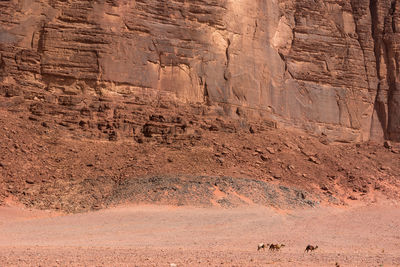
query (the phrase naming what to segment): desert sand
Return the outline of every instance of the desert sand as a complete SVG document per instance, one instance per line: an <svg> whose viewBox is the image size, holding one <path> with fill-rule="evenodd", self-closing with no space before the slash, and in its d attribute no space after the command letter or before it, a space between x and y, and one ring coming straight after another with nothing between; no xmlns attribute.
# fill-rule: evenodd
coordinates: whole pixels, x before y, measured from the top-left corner
<svg viewBox="0 0 400 267"><path fill-rule="evenodd" d="M350 207L324 206L286 211L257 206L242 207L230 209L141 205L125 205L94 212L75 214L63 214L47 211L30 210L23 207L10 205L0 208L0 258L1 266L169 266L173 264L181 266L333 266L337 263L341 266L400 266L400 206L393 202L381 202L373 205L355 205ZM276 253L266 250L257 251L257 245L262 242L267 243L282 243L287 245ZM307 244L318 245L318 249L311 253L303 253Z"/></svg>

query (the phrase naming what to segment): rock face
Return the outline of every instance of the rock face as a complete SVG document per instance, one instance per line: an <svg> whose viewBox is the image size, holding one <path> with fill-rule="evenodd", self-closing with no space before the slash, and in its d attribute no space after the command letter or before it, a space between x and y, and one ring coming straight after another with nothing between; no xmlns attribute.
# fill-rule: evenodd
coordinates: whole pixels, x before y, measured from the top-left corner
<svg viewBox="0 0 400 267"><path fill-rule="evenodd" d="M0 6L0 92L6 96L23 95L27 97L44 94L54 96L59 105L79 94L101 95L110 94L128 95L139 92L150 93L156 97L167 95L188 103L199 103L222 107L226 115L277 120L285 125L302 127L328 136L339 141L356 141L385 138L400 141L400 5L398 1L382 0L138 0L62 0L1 0Z"/></svg>

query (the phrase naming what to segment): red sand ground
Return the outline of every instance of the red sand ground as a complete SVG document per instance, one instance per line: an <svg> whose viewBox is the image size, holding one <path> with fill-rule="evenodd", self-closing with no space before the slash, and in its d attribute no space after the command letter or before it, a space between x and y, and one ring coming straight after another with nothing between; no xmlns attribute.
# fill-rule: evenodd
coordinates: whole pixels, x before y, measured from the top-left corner
<svg viewBox="0 0 400 267"><path fill-rule="evenodd" d="M349 208L323 207L285 212L256 206L231 209L160 206L122 206L95 212L67 215L59 215L49 212L27 210L16 206L0 208L0 215L3 219L0 224L0 266L168 266L172 263L183 266L335 266L336 262L341 266L400 266L400 211L398 203L382 203L366 206L356 206ZM257 251L257 246L259 242L287 244L280 252ZM318 245L319 249L309 254L303 252L308 244Z"/></svg>

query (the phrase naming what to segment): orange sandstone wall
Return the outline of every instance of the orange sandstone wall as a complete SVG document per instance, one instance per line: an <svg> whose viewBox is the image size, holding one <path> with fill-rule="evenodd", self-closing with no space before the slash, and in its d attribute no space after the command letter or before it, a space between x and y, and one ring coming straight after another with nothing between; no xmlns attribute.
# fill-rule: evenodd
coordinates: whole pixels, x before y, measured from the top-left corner
<svg viewBox="0 0 400 267"><path fill-rule="evenodd" d="M59 0L1 0L0 5L0 92L7 94L16 91L26 94L45 92L61 97L67 95L116 93L124 95L143 90L159 92L170 95L184 102L193 102L221 106L230 116L243 116L244 112L251 117L274 119L285 125L305 128L317 133L323 133L338 141L358 141L376 139L400 140L400 85L399 81L400 23L400 5L399 1L379 0L131 0Z"/></svg>

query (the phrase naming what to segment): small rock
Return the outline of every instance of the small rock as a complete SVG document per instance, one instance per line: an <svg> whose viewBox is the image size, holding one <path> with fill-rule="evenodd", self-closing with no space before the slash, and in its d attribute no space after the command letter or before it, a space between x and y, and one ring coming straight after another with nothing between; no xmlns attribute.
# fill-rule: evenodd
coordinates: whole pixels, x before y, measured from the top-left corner
<svg viewBox="0 0 400 267"><path fill-rule="evenodd" d="M270 159L269 158L263 155L260 155L260 157L262 161L266 161Z"/></svg>
<svg viewBox="0 0 400 267"><path fill-rule="evenodd" d="M316 164L321 164L321 163L316 157L312 156L309 157L309 161L310 161Z"/></svg>
<svg viewBox="0 0 400 267"><path fill-rule="evenodd" d="M301 149L301 153L305 155L306 156L310 157L312 156L316 156L317 153L315 151L307 149Z"/></svg>
<svg viewBox="0 0 400 267"><path fill-rule="evenodd" d="M392 145L390 141L385 141L384 143L384 147L388 149L391 149L392 147Z"/></svg>
<svg viewBox="0 0 400 267"><path fill-rule="evenodd" d="M328 186L323 185L325 186L321 186L321 189L325 191L326 191L330 190L326 187Z"/></svg>
<svg viewBox="0 0 400 267"><path fill-rule="evenodd" d="M250 125L249 132L252 134L256 133L255 132L254 128L251 126Z"/></svg>
<svg viewBox="0 0 400 267"><path fill-rule="evenodd" d="M357 197L356 197L352 195L348 197L348 199L353 200L357 200Z"/></svg>
<svg viewBox="0 0 400 267"><path fill-rule="evenodd" d="M214 125L212 125L209 127L209 131L218 131L219 130L218 126Z"/></svg>
<svg viewBox="0 0 400 267"><path fill-rule="evenodd" d="M117 141L118 139L118 133L116 131L112 131L110 132L108 137L109 141Z"/></svg>
<svg viewBox="0 0 400 267"><path fill-rule="evenodd" d="M282 178L281 174L272 174L272 176L276 179L281 179Z"/></svg>
<svg viewBox="0 0 400 267"><path fill-rule="evenodd" d="M37 118L33 116L29 116L28 119L32 121L38 121L38 118Z"/></svg>
<svg viewBox="0 0 400 267"><path fill-rule="evenodd" d="M34 184L34 181L33 180L28 178L29 179L27 179L24 181L28 184Z"/></svg>
<svg viewBox="0 0 400 267"><path fill-rule="evenodd" d="M380 167L380 170L389 170L391 169L387 166L384 166L384 165Z"/></svg>
<svg viewBox="0 0 400 267"><path fill-rule="evenodd" d="M275 150L273 148L269 147L266 148L267 152L269 152L271 154L275 154Z"/></svg>
<svg viewBox="0 0 400 267"><path fill-rule="evenodd" d="M327 176L330 180L334 180L338 177L335 175L327 175Z"/></svg>
<svg viewBox="0 0 400 267"><path fill-rule="evenodd" d="M279 186L279 187L282 191L289 192L290 192L290 189L288 187L284 186Z"/></svg>
<svg viewBox="0 0 400 267"><path fill-rule="evenodd" d="M325 145L329 145L329 139L328 141L327 137L323 137L319 139L320 143Z"/></svg>

